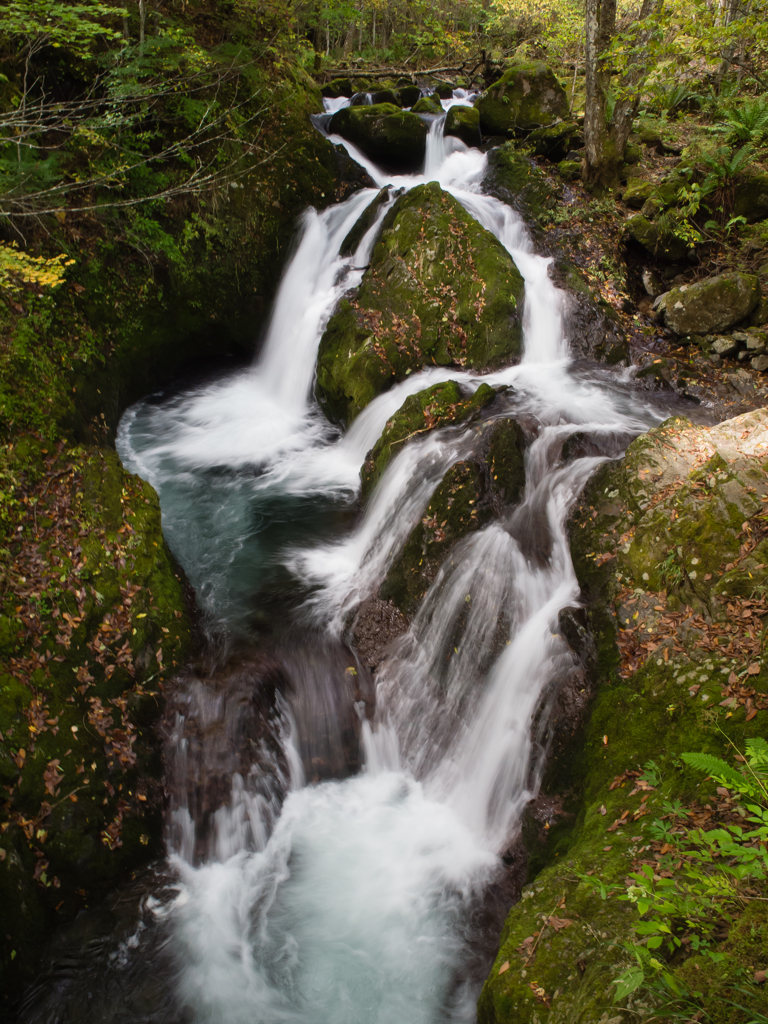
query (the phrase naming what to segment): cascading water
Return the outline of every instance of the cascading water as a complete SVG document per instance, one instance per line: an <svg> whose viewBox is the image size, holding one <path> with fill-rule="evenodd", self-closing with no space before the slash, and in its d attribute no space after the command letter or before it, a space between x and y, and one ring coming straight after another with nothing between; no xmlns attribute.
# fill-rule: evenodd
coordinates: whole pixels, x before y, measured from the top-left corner
<svg viewBox="0 0 768 1024"><path fill-rule="evenodd" d="M279 612L283 634L301 651L276 659L278 678L272 711L249 741L260 752L247 768L233 751L247 727L234 729L225 708L238 705L240 691L223 693L198 678L180 692L172 738L177 793L170 832L171 860L179 879L175 897L162 908L162 928L176 967L173 997L183 1019L198 1023L417 1024L473 1020L476 990L464 967L471 940L471 915L538 784L545 730L533 724L552 687L574 668L574 657L559 633L559 615L579 601L564 524L572 502L600 458L559 461L562 442L575 432L624 441L664 418L615 376L572 370L564 328L565 303L514 210L480 191L486 156L443 134L444 117L431 122L424 175L388 176L349 144L334 137L382 188L405 189L435 179L508 249L525 280L524 355L520 364L482 377L437 367L415 374L371 402L344 436L326 422L310 394L318 343L335 304L361 281L386 204L351 256L339 256L344 238L377 191L363 189L345 202L304 216L299 244L283 278L261 355L251 369L162 401L140 403L124 416L117 445L126 466L149 479L160 493L167 539L194 585L211 632L247 636L259 595L288 580L306 596L298 610ZM357 605L375 592L447 469L473 451L481 432L476 426L439 430L408 446L391 462L359 522L350 522L363 459L406 396L451 378L470 393L483 382L511 386L502 414L532 424L523 503L504 518L464 539L439 573L406 634L392 646L378 672L374 713L360 667L342 643L344 629ZM304 785L313 774L312 722L334 719L340 693L359 719L365 770L346 778ZM224 782L202 812L199 788L208 749ZM312 703L325 684L329 700Z"/></svg>

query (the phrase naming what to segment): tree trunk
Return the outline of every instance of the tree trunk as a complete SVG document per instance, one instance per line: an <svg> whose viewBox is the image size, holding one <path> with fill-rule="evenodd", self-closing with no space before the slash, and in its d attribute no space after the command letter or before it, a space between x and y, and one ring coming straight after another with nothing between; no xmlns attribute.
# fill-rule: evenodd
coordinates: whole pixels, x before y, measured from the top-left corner
<svg viewBox="0 0 768 1024"><path fill-rule="evenodd" d="M631 64L622 81L623 96L615 105L611 122L610 133L614 154L619 164L623 161L627 143L639 105L641 88L647 70L646 46L650 36L650 29L639 33L637 39L637 51L633 56ZM658 9L662 0L644 0L637 20L642 25Z"/></svg>
<svg viewBox="0 0 768 1024"><path fill-rule="evenodd" d="M616 179L618 167L606 121L607 93L611 76L610 68L605 59L606 52L615 30L616 10L616 0L586 0L585 64L586 80L585 125L585 152L584 181L590 187L602 188L612 184Z"/></svg>
<svg viewBox="0 0 768 1024"><path fill-rule="evenodd" d="M139 0L138 4L139 10L139 44L140 48L143 48L145 37L145 0Z"/></svg>

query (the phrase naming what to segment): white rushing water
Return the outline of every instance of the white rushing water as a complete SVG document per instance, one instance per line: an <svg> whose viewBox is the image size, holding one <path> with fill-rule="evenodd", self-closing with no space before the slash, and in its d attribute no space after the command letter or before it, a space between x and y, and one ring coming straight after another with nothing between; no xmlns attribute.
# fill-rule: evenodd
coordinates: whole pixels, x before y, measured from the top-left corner
<svg viewBox="0 0 768 1024"><path fill-rule="evenodd" d="M573 432L633 436L662 418L620 387L572 375L564 329L565 301L548 276L548 261L534 253L522 221L512 209L480 191L486 157L442 133L444 117L432 120L423 175L388 176L340 138L335 138L381 187L408 188L435 179L506 246L526 281L522 363L481 377L492 385L512 385L508 413L536 426L526 459L526 490L522 507L465 539L442 568L406 635L395 645L378 672L375 716L362 726L366 771L350 779L305 786L288 728L285 732L287 794L281 809L237 775L230 802L221 807L205 862L194 864L195 819L184 802L177 811L173 857L182 883L171 918L180 973L179 998L195 1023L422 1024L473 1020L475 989L461 986L468 912L494 874L526 803L537 793L544 733L533 729L538 709L573 666L573 656L559 633L559 613L579 602L566 531L567 511L599 459L558 460L559 446ZM151 480L161 493L168 539L216 624L276 565L312 590L300 614L318 634L339 635L358 603L375 592L447 469L473 451L477 428L441 430L407 446L391 463L357 524L330 538L317 528L317 501L348 507L359 489L359 467L388 420L408 396L440 380L456 379L469 392L482 382L471 373L427 368L372 401L343 437L325 421L312 396L314 365L323 329L341 296L360 283L385 207L351 258L339 257L342 241L377 191L368 189L322 213L305 213L298 248L285 272L261 354L252 368L158 403L134 406L121 423L119 449L125 465ZM543 538L538 556L528 550L525 523L535 522ZM186 748L179 730L177 772L186 772ZM291 529L280 532L274 524L293 515ZM260 814L277 820L271 835Z"/></svg>

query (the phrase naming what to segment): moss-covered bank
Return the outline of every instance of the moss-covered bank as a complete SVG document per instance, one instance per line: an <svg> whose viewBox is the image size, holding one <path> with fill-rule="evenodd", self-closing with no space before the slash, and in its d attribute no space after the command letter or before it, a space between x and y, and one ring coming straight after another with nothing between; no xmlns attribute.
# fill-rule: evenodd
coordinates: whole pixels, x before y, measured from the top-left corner
<svg viewBox="0 0 768 1024"><path fill-rule="evenodd" d="M125 406L196 363L252 355L301 210L343 198L349 186L337 178L334 148L312 127L308 115L322 106L316 86L299 68L252 65L248 71L253 104L264 106L243 143L247 172L201 196L190 195L88 215L68 212L51 220L39 243L72 257L65 282L53 292L25 285L0 294L0 768L4 789L0 822L0 897L4 925L0 935L0 1014L5 1014L36 969L51 931L162 851L162 766L155 727L163 706L163 683L189 653L192 633L181 580L163 540L157 497L150 486L124 472L109 444Z"/></svg>
<svg viewBox="0 0 768 1024"><path fill-rule="evenodd" d="M679 759L681 751L706 751L731 759L730 740L741 750L747 737L768 733L768 668L763 666L761 639L768 571L764 548L764 503L768 496L768 414L761 410L708 429L674 419L633 442L623 462L607 464L590 483L571 525L573 553L594 640L593 659L597 690L583 741L559 752L550 768L545 790L565 797L565 807L577 814L575 825L554 818L543 839L545 865L509 914L497 958L479 1001L480 1023L641 1020L652 1013L640 996L614 1007L612 980L632 959L623 946L638 918L633 904L620 900L627 874L644 861L655 866L663 855L650 838L648 823L663 813L663 800L678 800L692 810L694 823L705 824L728 812L727 801ZM755 901L720 942L721 961L717 966L697 955L680 955L671 965L675 975L702 994L712 1021L746 1020L726 1001L738 995L735 985L747 986L752 1005L766 1004L765 994L750 978L768 965L768 917L763 902ZM653 784L639 777L650 760L655 762Z"/></svg>

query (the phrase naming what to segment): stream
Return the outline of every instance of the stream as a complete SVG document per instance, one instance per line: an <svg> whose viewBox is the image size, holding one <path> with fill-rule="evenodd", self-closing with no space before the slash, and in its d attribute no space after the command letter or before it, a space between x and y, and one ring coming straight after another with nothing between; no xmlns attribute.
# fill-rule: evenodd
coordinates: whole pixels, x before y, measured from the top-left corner
<svg viewBox="0 0 768 1024"><path fill-rule="evenodd" d="M166 755L171 780L167 861L123 896L127 911L109 931L83 933L62 946L27 999L22 1021L235 1024L423 1024L473 1022L479 990L498 941L504 899L489 920L489 894L504 883L504 855L517 835L524 807L537 795L547 749L547 713L559 685L579 666L560 630L560 614L580 604L565 525L570 508L598 464L621 453L630 439L667 418L671 408L634 385L631 371L572 362L566 330L569 299L550 281L547 258L536 255L520 215L482 190L487 156L442 133L445 117L431 118L424 173L406 176L386 174L340 137L333 137L377 184L321 212L306 210L254 365L207 382L152 396L124 413L117 447L126 468L150 481L160 495L166 539L195 590L203 627L223 669L183 672L172 698ZM324 328L340 299L360 284L381 223L400 190L435 180L508 250L525 280L524 353L518 365L482 375L437 366L412 375L372 401L344 433L327 421L313 395L316 356ZM478 425L437 429L403 447L361 510L360 465L406 396L451 379L470 395L482 383L507 387L492 414L523 422L528 440L524 502L458 543L404 634L387 649L374 678L348 644L357 609L378 589L447 470L477 449ZM391 194L350 258L338 254L351 228L384 185ZM591 439L590 454L562 460L562 443L575 434ZM459 90L442 106L472 101ZM350 101L326 101L329 113Z"/></svg>

